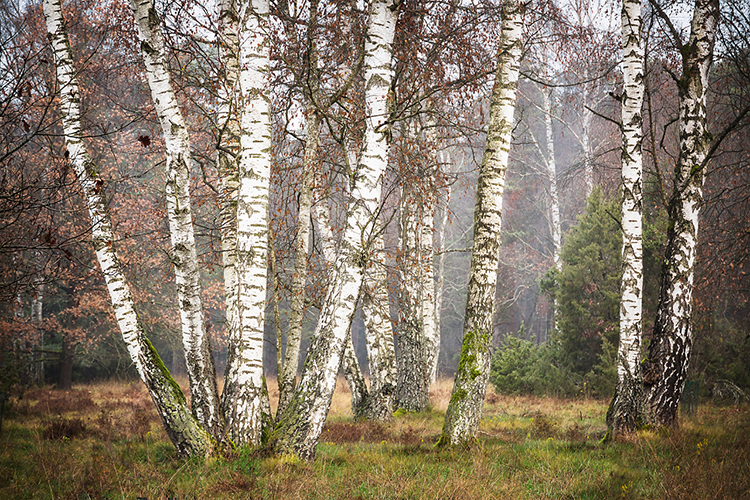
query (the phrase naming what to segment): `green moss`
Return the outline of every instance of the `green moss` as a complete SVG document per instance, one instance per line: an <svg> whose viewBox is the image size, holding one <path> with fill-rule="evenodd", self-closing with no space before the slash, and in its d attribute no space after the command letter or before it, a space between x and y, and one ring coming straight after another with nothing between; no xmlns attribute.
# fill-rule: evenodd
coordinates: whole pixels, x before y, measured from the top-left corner
<svg viewBox="0 0 750 500"><path fill-rule="evenodd" d="M479 333L476 331L470 331L466 333L463 341L461 355L457 372L461 375L467 375L472 382L483 373L477 363L477 354L487 352L489 348L489 341L490 337L488 333Z"/></svg>
<svg viewBox="0 0 750 500"><path fill-rule="evenodd" d="M449 404L451 406L452 406L460 401L464 400L468 396L468 392L464 389L458 389L453 391Z"/></svg>
<svg viewBox="0 0 750 500"><path fill-rule="evenodd" d="M178 383L174 379L164 364L150 340L144 336L143 338L151 354L151 357L154 364L160 371L165 379L171 386L174 397L179 403L186 404L186 399L182 390Z"/></svg>

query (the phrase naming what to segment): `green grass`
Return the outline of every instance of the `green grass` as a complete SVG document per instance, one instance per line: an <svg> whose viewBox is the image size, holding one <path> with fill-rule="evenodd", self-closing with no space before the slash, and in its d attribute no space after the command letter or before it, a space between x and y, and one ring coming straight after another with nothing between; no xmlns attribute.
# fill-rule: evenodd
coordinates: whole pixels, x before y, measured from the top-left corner
<svg viewBox="0 0 750 500"><path fill-rule="evenodd" d="M270 457L248 448L227 456L204 459L182 459L176 456L143 389L137 384L100 384L78 388L68 393L41 389L30 392L7 408L0 443L0 498L27 499L71 498L176 499L232 498L283 499L498 499L731 498L750 498L750 413L748 407L721 407L705 404L677 430L658 432L643 431L630 442L602 445L606 401L503 396L488 394L479 440L469 449L436 448L451 384L445 380L432 391L433 409L425 413L400 415L389 425L353 422L347 408L348 393L339 390L314 463L303 463L291 457Z"/></svg>

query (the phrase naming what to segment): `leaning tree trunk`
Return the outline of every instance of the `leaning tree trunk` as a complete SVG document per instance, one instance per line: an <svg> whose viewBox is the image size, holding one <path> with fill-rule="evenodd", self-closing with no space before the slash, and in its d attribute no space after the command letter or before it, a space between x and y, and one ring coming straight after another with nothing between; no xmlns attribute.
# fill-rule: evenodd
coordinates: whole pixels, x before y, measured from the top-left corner
<svg viewBox="0 0 750 500"><path fill-rule="evenodd" d="M687 374L692 344L692 297L696 248L706 158L711 139L707 130L706 95L709 82L708 75L712 61L714 44L719 18L719 0L696 0L689 41L681 48L683 67L682 76L678 82L680 149L675 173L674 188L668 209L669 223L666 252L662 271L660 293L653 335L643 373L645 392L645 416L648 423L658 426L677 426L678 407Z"/></svg>
<svg viewBox="0 0 750 500"><path fill-rule="evenodd" d="M283 414L278 419L272 445L278 453L293 453L303 459L310 460L314 459L316 446L331 403L344 345L353 316L362 281L362 274L368 258L368 243L379 209L382 181L387 164L389 130L387 101L393 76L391 65L393 41L400 2L389 0L377 0L372 3L365 48L365 97L368 117L362 157L358 165L356 182L351 191L352 202L347 211L347 224L336 264L332 271L327 294L300 380L291 402Z"/></svg>
<svg viewBox="0 0 750 500"><path fill-rule="evenodd" d="M206 330L201 293L200 276L194 233L189 189L191 156L188 132L173 89L166 63L166 51L159 18L153 0L130 0L138 28L140 44L152 97L164 136L166 149L166 200L171 242L171 259L175 273L186 364L190 385L192 409L201 424L215 437L219 437L222 425L213 359Z"/></svg>
<svg viewBox="0 0 750 500"><path fill-rule="evenodd" d="M619 345L617 360L617 382L614 396L607 414L607 421L610 439L616 439L634 433L640 415L642 400L642 380L640 368L640 359L642 328L642 292L643 288L642 243L642 108L644 92L643 53L640 43L641 15L641 0L625 0L622 5L623 71L624 83L622 99L622 223L623 239Z"/></svg>
<svg viewBox="0 0 750 500"><path fill-rule="evenodd" d="M237 324L230 329L229 349L222 402L222 407L228 438L237 446L259 444L264 427L270 423L270 408L263 371L263 354L267 285L269 218L269 202L271 159L271 125L268 77L270 62L270 45L268 39L269 0L249 0L242 3L240 11L240 72L239 77L240 137L239 184L238 190L236 268L238 288L237 293L237 309L233 315Z"/></svg>
<svg viewBox="0 0 750 500"><path fill-rule="evenodd" d="M66 29L59 0L45 0L44 7L48 35L52 45L59 87L65 141L71 163L75 171L88 208L92 227L92 240L108 289L119 327L131 358L140 376L147 388L162 419L167 434L179 452L185 455L208 455L213 450L214 441L190 411L185 398L179 386L170 375L152 345L145 336L143 327L138 318L133 298L115 249L115 238L103 187L104 183L83 142L80 119L80 94Z"/></svg>
<svg viewBox="0 0 750 500"><path fill-rule="evenodd" d="M439 445L463 445L476 438L489 376L493 330L494 305L499 257L502 199L509 154L522 45L521 40L523 28L523 5L517 0L503 2L502 11L502 29L498 54L496 80L490 102L490 113L486 143L478 182L474 220L474 235L464 327L464 337L460 359Z"/></svg>

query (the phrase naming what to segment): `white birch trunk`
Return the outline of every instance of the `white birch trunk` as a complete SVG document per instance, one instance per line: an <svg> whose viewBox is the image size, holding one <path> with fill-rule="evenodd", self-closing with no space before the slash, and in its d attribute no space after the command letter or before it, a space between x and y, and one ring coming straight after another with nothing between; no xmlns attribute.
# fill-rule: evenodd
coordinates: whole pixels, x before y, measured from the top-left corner
<svg viewBox="0 0 750 500"><path fill-rule="evenodd" d="M292 278L290 300L289 324L284 362L279 377L279 399L278 414L283 413L294 393L301 349L302 331L305 306L308 253L311 227L311 214L313 195L312 183L319 145L320 118L313 106L309 106L306 128L306 141L302 166L301 184L298 201L298 225L294 251L294 272Z"/></svg>
<svg viewBox="0 0 750 500"><path fill-rule="evenodd" d="M361 294L362 311L366 335L367 356L370 375L370 390L365 417L378 421L389 421L392 417L397 376L396 360L387 284L387 270L385 262L383 234L379 223L371 245L370 259L365 270L364 281Z"/></svg>
<svg viewBox="0 0 750 500"><path fill-rule="evenodd" d="M546 91L542 88L546 135L546 163L550 194L550 225L553 247L553 265L555 269L559 269L559 265L561 246L561 230L559 201L557 184L556 163L552 120L551 89Z"/></svg>
<svg viewBox="0 0 750 500"><path fill-rule="evenodd" d="M238 115L239 43L239 17L236 0L217 0L219 25L218 42L220 71L219 78L218 135L217 164L220 188L220 227L225 303L225 323L228 331L239 324L234 316L237 309L236 249L237 243L237 199L239 183L239 143L240 131ZM232 333L227 336L232 339Z"/></svg>
<svg viewBox="0 0 750 500"><path fill-rule="evenodd" d="M295 243L294 269L290 299L289 325L284 363L279 378L279 403L277 414L282 414L293 395L299 362L306 291L307 259L311 227L311 212L313 200L312 182L319 149L321 116L317 107L322 101L320 93L317 39L318 0L311 0L310 5L310 15L307 31L308 46L306 92L305 91L307 117L306 128L306 140L302 165L301 182L298 200L298 225Z"/></svg>
<svg viewBox="0 0 750 500"><path fill-rule="evenodd" d="M60 1L56 0L45 0L44 11L49 37L52 44L59 87L66 147L89 211L92 227L92 240L108 289L117 321L130 356L140 376L150 393L168 435L179 452L186 455L207 455L213 450L214 442L189 409L185 398L179 386L170 375L152 345L145 336L143 328L138 319L134 301L115 249L115 239L103 187L104 183L86 149L82 136L80 120L80 94Z"/></svg>
<svg viewBox="0 0 750 500"><path fill-rule="evenodd" d="M356 182L351 191L352 202L347 213L347 225L336 266L332 271L327 298L321 311L313 340L295 395L283 415L279 417L273 445L276 451L282 453L293 453L306 460L314 459L316 445L329 410L348 330L352 320L362 281L362 273L368 259L368 242L377 219L383 178L387 164L389 132L387 101L393 73L391 65L392 49L399 4L388 0L377 0L372 3L365 48L365 92L367 123L363 153L357 169Z"/></svg>
<svg viewBox="0 0 750 500"><path fill-rule="evenodd" d="M434 383L437 379L440 347L442 333L441 328L441 316L444 288L446 237L446 230L448 222L449 207L452 189L450 184L447 184L438 199L437 213L439 218L439 224L437 225L436 238L437 241L436 248L437 255L435 285L435 294L436 338L437 342L433 366L431 370L431 378ZM445 152L446 164L450 163L450 155Z"/></svg>
<svg viewBox="0 0 750 500"><path fill-rule="evenodd" d="M667 237L667 245L662 273L660 294L652 341L649 347L648 358L644 364L645 414L647 422L657 426L677 426L678 407L687 374L692 344L692 296L696 250L705 162L711 139L707 129L706 96L709 82L708 75L712 62L714 45L719 19L719 0L696 0L689 41L682 47L683 73L678 85L679 103L679 125L680 149L675 173L674 190L668 208L670 222Z"/></svg>
<svg viewBox="0 0 750 500"><path fill-rule="evenodd" d="M583 150L585 197L587 200L593 190L593 170L591 144L590 137L591 129L591 125L593 114L587 107L587 102L589 85L585 85L583 93L583 120L581 136L581 145ZM588 78L588 73L585 74Z"/></svg>
<svg viewBox="0 0 750 500"><path fill-rule="evenodd" d="M439 445L462 445L476 438L489 375L493 330L494 309L500 242L502 200L510 147L520 61L522 53L523 7L517 0L502 3L502 28L498 53L496 80L490 102L490 113L486 143L478 182L474 221L474 239L468 288L462 351L453 389Z"/></svg>
<svg viewBox="0 0 750 500"><path fill-rule="evenodd" d="M166 149L166 201L171 241L171 258L175 274L182 330L182 337L187 370L190 383L192 409L201 424L215 437L219 437L222 426L213 360L206 330L201 293L200 274L195 243L190 196L190 174L191 154L188 133L173 90L166 64L166 51L158 14L155 9L153 0L131 0L151 94L164 136Z"/></svg>
<svg viewBox="0 0 750 500"><path fill-rule="evenodd" d="M642 298L643 282L642 249L642 152L643 129L642 110L644 92L643 51L641 47L641 0L624 0L622 7L623 90L622 101L622 221L623 239L619 345L617 360L617 379L616 390L607 415L607 421L611 439L616 439L635 432L642 401L642 380L640 368L640 359L642 328Z"/></svg>
<svg viewBox="0 0 750 500"><path fill-rule="evenodd" d="M429 380L427 360L428 351L425 332L423 302L420 297L423 290L423 265L420 253L421 248L420 241L422 234L420 227L422 221L419 213L420 205L408 183L403 183L399 210L400 218L400 236L401 262L399 266L399 325L397 337L397 349L398 382L396 388L396 406L403 410L417 412L426 410L429 403Z"/></svg>
<svg viewBox="0 0 750 500"><path fill-rule="evenodd" d="M270 44L268 34L269 0L246 0L240 10L240 71L239 78L240 132L239 186L238 190L236 268L238 286L237 295L236 327L232 326L222 404L228 438L237 446L259 444L263 428L270 420L270 408L263 372L263 352L267 287L270 173L271 169L271 132L269 88Z"/></svg>

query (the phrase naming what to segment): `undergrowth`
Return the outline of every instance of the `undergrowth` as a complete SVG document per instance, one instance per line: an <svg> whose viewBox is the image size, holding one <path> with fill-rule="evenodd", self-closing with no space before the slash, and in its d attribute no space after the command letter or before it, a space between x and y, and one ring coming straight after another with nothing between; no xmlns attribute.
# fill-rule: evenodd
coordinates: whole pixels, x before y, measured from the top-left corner
<svg viewBox="0 0 750 500"><path fill-rule="evenodd" d="M207 459L184 459L176 456L145 391L139 384L105 383L79 387L69 392L41 389L30 391L7 406L0 441L0 498L76 499L81 498L165 499L242 498L267 499L342 499L641 498L697 499L710 498L750 498L750 414L747 406L701 406L695 416L683 421L680 429L660 432L644 431L630 442L601 445L607 401L526 397L506 397L489 392L478 441L466 450L436 448L449 392L441 382L432 394L433 408L426 413L406 413L385 424L353 421L345 403L349 396L344 390L337 393L333 411L321 436L316 461L308 464L289 457L270 457L256 450L244 449Z"/></svg>

